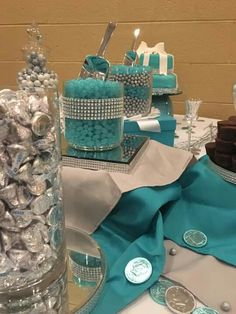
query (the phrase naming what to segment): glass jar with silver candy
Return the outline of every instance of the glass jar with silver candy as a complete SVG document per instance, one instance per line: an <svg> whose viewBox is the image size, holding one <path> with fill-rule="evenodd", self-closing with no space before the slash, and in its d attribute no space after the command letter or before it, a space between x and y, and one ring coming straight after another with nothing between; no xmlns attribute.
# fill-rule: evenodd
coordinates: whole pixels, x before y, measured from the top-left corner
<svg viewBox="0 0 236 314"><path fill-rule="evenodd" d="M53 70L49 70L47 66L47 50L42 44L42 35L37 24L33 23L27 30L28 38L28 43L23 49L24 58L26 63L26 67L19 71L17 77L17 82L20 88L20 89L27 90L34 92L41 88L54 88L57 86L58 82L57 74Z"/></svg>
<svg viewBox="0 0 236 314"><path fill-rule="evenodd" d="M0 130L4 130L0 137L0 268L0 296L10 289L23 289L30 286L39 280L43 280L44 276L52 270L57 260L65 255L64 234L64 216L63 212L60 173L59 121L57 105L57 95L54 89L42 89L36 93L30 95L25 91L14 91L7 89L0 91Z"/></svg>

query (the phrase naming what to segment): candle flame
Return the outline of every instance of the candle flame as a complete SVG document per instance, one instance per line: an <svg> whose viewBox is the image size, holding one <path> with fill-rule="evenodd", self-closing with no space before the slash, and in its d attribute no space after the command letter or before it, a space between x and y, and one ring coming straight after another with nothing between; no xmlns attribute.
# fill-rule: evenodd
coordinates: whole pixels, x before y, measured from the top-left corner
<svg viewBox="0 0 236 314"><path fill-rule="evenodd" d="M140 33L140 29L138 28L139 29L135 29L134 34L135 37L137 38L138 37Z"/></svg>

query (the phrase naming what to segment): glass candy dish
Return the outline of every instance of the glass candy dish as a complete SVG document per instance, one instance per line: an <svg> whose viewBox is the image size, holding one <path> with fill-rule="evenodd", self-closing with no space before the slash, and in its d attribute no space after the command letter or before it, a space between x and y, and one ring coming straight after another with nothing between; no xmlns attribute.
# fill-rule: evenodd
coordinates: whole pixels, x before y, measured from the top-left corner
<svg viewBox="0 0 236 314"><path fill-rule="evenodd" d="M17 82L20 89L27 90L31 92L36 92L42 89L48 88L52 88L56 89L58 84L57 74L53 71L48 69L47 64L47 50L42 44L42 35L37 25L38 24L33 23L27 30L28 38L28 43L23 49L24 60L26 61L26 67L24 68L18 73Z"/></svg>
<svg viewBox="0 0 236 314"><path fill-rule="evenodd" d="M71 80L64 83L63 111L65 122L65 137L67 140L69 145L77 149L89 151L100 151L112 149L120 145L123 137L123 118L124 114L123 91L123 85L117 82L97 80L92 78Z"/></svg>
<svg viewBox="0 0 236 314"><path fill-rule="evenodd" d="M71 312L69 313L78 314L85 314L89 313L94 309L103 289L105 283L107 270L107 266L105 257L101 249L98 245L89 235L78 229L70 227L66 227L66 236L69 262L68 271L68 280L69 300Z"/></svg>
<svg viewBox="0 0 236 314"><path fill-rule="evenodd" d="M117 81L124 84L124 108L125 116L128 117L134 116L139 114L146 115L150 112L151 105L152 87L152 71L150 67L143 66L139 65L128 66L124 65L115 65L111 67L109 79Z"/></svg>
<svg viewBox="0 0 236 314"><path fill-rule="evenodd" d="M1 111L0 140L1 145L0 164L1 175L0 182L0 224L1 246L0 258L1 262L0 277L0 304L7 309L7 313L38 313L37 308L49 310L46 304L48 298L54 297L54 292L50 293L52 287L60 285L56 280L63 281L65 270L64 214L62 204L62 196L60 172L60 143L58 127L59 117L58 119L57 95L54 90L40 91L40 94L29 94L24 91L14 91L7 89L0 91L0 107ZM53 313L68 313L58 305Z"/></svg>

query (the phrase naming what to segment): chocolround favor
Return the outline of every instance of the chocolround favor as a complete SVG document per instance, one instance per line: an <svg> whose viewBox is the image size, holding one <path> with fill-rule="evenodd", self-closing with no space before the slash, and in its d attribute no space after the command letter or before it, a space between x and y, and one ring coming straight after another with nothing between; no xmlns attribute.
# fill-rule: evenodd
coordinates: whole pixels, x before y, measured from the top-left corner
<svg viewBox="0 0 236 314"><path fill-rule="evenodd" d="M214 160L214 158L216 146L215 142L210 142L209 144L208 142L205 146L206 152L209 157L213 162Z"/></svg>
<svg viewBox="0 0 236 314"><path fill-rule="evenodd" d="M235 172L236 172L236 155L233 155L232 158L232 171Z"/></svg>
<svg viewBox="0 0 236 314"><path fill-rule="evenodd" d="M234 150L234 145L232 141L225 141L221 139L217 138L216 139L216 150L217 152L228 153L232 153Z"/></svg>
<svg viewBox="0 0 236 314"><path fill-rule="evenodd" d="M226 169L231 170L232 164L232 155L230 154L226 154L218 152L215 152L215 163L220 166Z"/></svg>

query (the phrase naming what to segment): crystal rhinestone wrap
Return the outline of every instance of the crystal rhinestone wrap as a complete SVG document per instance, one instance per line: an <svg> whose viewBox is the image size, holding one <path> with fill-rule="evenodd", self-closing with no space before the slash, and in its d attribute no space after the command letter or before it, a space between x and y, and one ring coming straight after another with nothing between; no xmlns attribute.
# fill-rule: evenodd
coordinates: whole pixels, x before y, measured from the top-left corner
<svg viewBox="0 0 236 314"><path fill-rule="evenodd" d="M161 95L168 94L173 95L171 94L175 95L180 93L179 89L177 88L153 88L152 93L152 95Z"/></svg>
<svg viewBox="0 0 236 314"><path fill-rule="evenodd" d="M73 98L63 97L63 112L65 118L75 119L92 120L97 120L110 119L119 118L124 115L123 102L123 97L119 98L97 99L77 99Z"/></svg>
<svg viewBox="0 0 236 314"><path fill-rule="evenodd" d="M82 168L96 170L106 170L110 172L129 173L131 169L129 166L130 165L116 163L112 162L108 162L102 161L92 160L80 159L72 157L62 156L62 161L64 166L78 168Z"/></svg>
<svg viewBox="0 0 236 314"><path fill-rule="evenodd" d="M216 173L220 176L225 180L231 183L236 184L236 173L233 172L223 168L217 165L209 159L208 164L209 162L209 167Z"/></svg>
<svg viewBox="0 0 236 314"><path fill-rule="evenodd" d="M102 273L101 265L94 265L93 267L89 265L83 265L83 263L79 264L79 262L75 262L71 257L69 257L70 265L72 273L76 278L79 278L79 280L91 282L97 282L101 279ZM94 257L90 257L91 260Z"/></svg>

